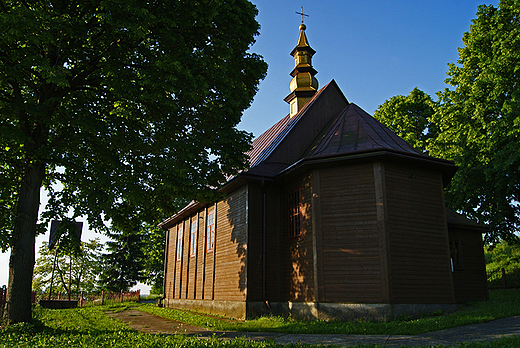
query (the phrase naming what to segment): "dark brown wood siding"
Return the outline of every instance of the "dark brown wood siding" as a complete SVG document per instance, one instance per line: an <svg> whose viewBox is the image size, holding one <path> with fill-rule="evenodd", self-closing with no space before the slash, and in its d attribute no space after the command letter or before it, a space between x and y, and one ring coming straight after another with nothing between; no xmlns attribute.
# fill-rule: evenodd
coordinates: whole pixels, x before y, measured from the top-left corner
<svg viewBox="0 0 520 348"><path fill-rule="evenodd" d="M324 300L328 302L343 302L380 303L382 299L382 294L380 260L380 247L378 233L374 177L374 171L372 163L361 163L345 166L320 170L321 227L323 251L323 278Z"/></svg>
<svg viewBox="0 0 520 348"><path fill-rule="evenodd" d="M187 295L187 299L195 299L196 282L197 282L196 276L197 266L197 254L192 254L192 237L194 240L194 242L198 242L199 235L198 232L198 214L196 214L187 221L187 225L189 225L189 230L186 234L188 238L187 249L188 259L187 257L188 265L188 272ZM197 233L194 235L191 234L193 226L195 226Z"/></svg>
<svg viewBox="0 0 520 348"><path fill-rule="evenodd" d="M266 257L265 268L266 272L265 279L265 300L274 301L281 301L281 255L282 251L281 244L281 239L286 237L282 234L281 225L281 212L282 214L280 199L280 187L273 185L266 186Z"/></svg>
<svg viewBox="0 0 520 348"><path fill-rule="evenodd" d="M204 299L205 271L205 249L206 227L206 208L198 213L198 230L197 253L197 263L196 278L196 282L195 299Z"/></svg>
<svg viewBox="0 0 520 348"><path fill-rule="evenodd" d="M482 237L480 232L472 230L455 227L449 227L449 234L450 242L456 242L459 244L460 260L460 264L453 268L453 277L455 298L458 303L484 300L488 299L487 282Z"/></svg>
<svg viewBox="0 0 520 348"><path fill-rule="evenodd" d="M169 299L174 298L174 282L175 262L176 240L176 225L168 230L167 235L167 244L166 248L167 252L166 257L166 266L165 279L164 283L165 289L163 289L165 297Z"/></svg>
<svg viewBox="0 0 520 348"><path fill-rule="evenodd" d="M312 215L311 208L312 194L312 175L308 174L302 177L291 179L284 188L282 195L282 204L280 210L282 213L282 231L280 235L282 247L282 253L281 260L283 265L282 276L282 300L287 301L314 301L314 282L313 251L312 226ZM288 195L299 189L301 190L302 234L297 237L289 238L289 210Z"/></svg>
<svg viewBox="0 0 520 348"><path fill-rule="evenodd" d="M263 233L263 195L265 188L259 183L255 183L253 184L249 184L248 199L249 200L248 207L249 213L248 234L249 232L248 241L248 263L247 296L247 300L252 301L261 301L263 297L263 261L262 257Z"/></svg>
<svg viewBox="0 0 520 348"><path fill-rule="evenodd" d="M391 303L454 303L453 289L449 258L448 240L441 173L405 165L384 162L387 199L389 251L390 285Z"/></svg>
<svg viewBox="0 0 520 348"><path fill-rule="evenodd" d="M205 217L206 221L205 225L204 252L204 284L203 299L207 299L210 300L214 299L214 288L215 266L215 248L208 251L206 244L206 236L208 232L208 226L207 224L209 213L213 211L216 215L216 205L211 205L206 208L205 213ZM215 220L215 230L218 226L216 224L216 217Z"/></svg>
<svg viewBox="0 0 520 348"><path fill-rule="evenodd" d="M248 187L244 186L229 195L227 199L217 203L216 221L215 252L215 272L214 300L230 300L241 301L245 300L246 291L247 267L247 222Z"/></svg>

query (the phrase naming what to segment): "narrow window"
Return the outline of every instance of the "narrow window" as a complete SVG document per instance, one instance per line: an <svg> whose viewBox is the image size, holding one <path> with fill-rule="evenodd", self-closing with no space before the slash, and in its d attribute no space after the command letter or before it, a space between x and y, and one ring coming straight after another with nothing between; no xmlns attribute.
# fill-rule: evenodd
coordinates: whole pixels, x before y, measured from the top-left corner
<svg viewBox="0 0 520 348"><path fill-rule="evenodd" d="M288 195L288 205L289 209L288 212L288 216L289 238L299 237L302 233L302 220L301 205L302 207L301 200L301 188Z"/></svg>
<svg viewBox="0 0 520 348"><path fill-rule="evenodd" d="M215 223L214 210L213 210L209 212L208 213L207 224L206 245L206 251L209 252L213 250L214 246L215 227Z"/></svg>
<svg viewBox="0 0 520 348"><path fill-rule="evenodd" d="M190 243L190 257L194 257L196 255L197 235L197 218L196 216L192 218L191 223Z"/></svg>
<svg viewBox="0 0 520 348"><path fill-rule="evenodd" d="M177 252L176 257L177 261L180 261L182 258L182 253L183 235L183 226L182 224L178 226L177 237Z"/></svg>
<svg viewBox="0 0 520 348"><path fill-rule="evenodd" d="M460 241L451 241L450 244L450 254L452 271L463 270L462 259Z"/></svg>

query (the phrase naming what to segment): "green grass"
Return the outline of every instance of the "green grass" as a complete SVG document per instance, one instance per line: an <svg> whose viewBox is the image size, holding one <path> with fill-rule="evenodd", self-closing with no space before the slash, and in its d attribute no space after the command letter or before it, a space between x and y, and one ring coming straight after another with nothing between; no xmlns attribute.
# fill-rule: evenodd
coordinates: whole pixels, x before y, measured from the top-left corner
<svg viewBox="0 0 520 348"><path fill-rule="evenodd" d="M44 309L38 306L34 309L34 318L33 323L11 325L0 331L0 347L17 348L50 347L54 348L65 347L69 348L82 347L118 348L123 347L135 348L142 347L166 347L170 348L183 347L196 347L235 348L247 346L263 348L300 347L302 345L294 345L284 346L270 342L249 343L242 339L237 339L226 341L220 341L216 336L209 339L188 338L182 335L155 335L136 332L120 321L116 320L105 315L105 311L120 310L120 305L57 310Z"/></svg>
<svg viewBox="0 0 520 348"><path fill-rule="evenodd" d="M37 305L34 310L34 320L32 324L22 324L12 325L0 331L0 347L15 347L19 348L32 347L108 347L112 348L127 347L203 347L224 348L245 347L277 348L316 347L298 344L282 345L271 342L251 342L240 339L222 341L215 337L208 339L201 339L179 335L155 335L136 332L123 323L105 315L106 311L122 311L136 304L117 305L60 310L43 309ZM232 330L271 331L299 333L336 333L359 334L414 334L466 324L483 322L520 313L520 290L515 290L491 292L491 301L468 304L456 313L413 320L402 320L385 323L364 322L360 321L348 323L318 321L306 322L276 317L267 317L244 322L224 320L182 311L177 311L146 305L137 305L138 309L215 330ZM485 348L520 347L520 336L483 343L464 343L454 346L461 348ZM361 345L357 348L380 347L375 345Z"/></svg>
<svg viewBox="0 0 520 348"><path fill-rule="evenodd" d="M458 311L450 314L426 317L418 319L404 319L387 322L353 321L349 322L329 321L302 321L291 318L271 317L262 317L254 320L242 321L222 321L215 317L204 316L189 312L156 307L152 305L142 305L136 309L167 318L218 331L250 331L254 332L263 331L291 333L336 334L350 334L365 335L369 334L388 335L413 335L470 324L486 322L499 318L520 314L520 290L502 290L490 292L490 301L476 302L460 306Z"/></svg>

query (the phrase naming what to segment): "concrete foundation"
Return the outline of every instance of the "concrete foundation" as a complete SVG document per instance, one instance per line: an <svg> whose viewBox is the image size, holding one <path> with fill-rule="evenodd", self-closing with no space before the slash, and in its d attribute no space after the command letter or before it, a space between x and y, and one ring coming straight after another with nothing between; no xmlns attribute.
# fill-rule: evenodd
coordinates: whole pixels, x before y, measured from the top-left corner
<svg viewBox="0 0 520 348"><path fill-rule="evenodd" d="M457 304L367 304L300 302L251 302L229 301L190 300L164 299L163 303L164 307L182 309L234 318L239 320L250 319L265 315L278 315L286 317L290 316L304 320L334 320L349 321L353 320L386 321L402 317L417 317L435 312L448 313L457 310Z"/></svg>

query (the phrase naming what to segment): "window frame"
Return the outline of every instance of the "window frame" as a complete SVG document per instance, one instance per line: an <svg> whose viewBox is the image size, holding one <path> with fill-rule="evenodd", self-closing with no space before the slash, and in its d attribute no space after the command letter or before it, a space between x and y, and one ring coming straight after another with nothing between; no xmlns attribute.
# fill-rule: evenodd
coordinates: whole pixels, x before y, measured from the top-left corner
<svg viewBox="0 0 520 348"><path fill-rule="evenodd" d="M190 234L190 257L192 257L196 256L197 246L197 220L197 216L196 216L191 219Z"/></svg>
<svg viewBox="0 0 520 348"><path fill-rule="evenodd" d="M295 190L287 194L287 202L288 210L287 208L288 218L288 239L297 239L301 238L303 234L303 230L302 197L302 191L301 186Z"/></svg>
<svg viewBox="0 0 520 348"><path fill-rule="evenodd" d="M450 253L450 258L451 268L452 272L464 270L463 259L461 241L459 240L451 240L453 241L449 241Z"/></svg>
<svg viewBox="0 0 520 348"><path fill-rule="evenodd" d="M183 242L184 236L183 237L184 231L184 223L182 223L177 226L177 236L176 255L176 261L181 261L182 259L183 246Z"/></svg>
<svg viewBox="0 0 520 348"><path fill-rule="evenodd" d="M208 210L207 214L206 231L206 252L208 253L213 251L214 249L215 237L215 217L216 219L215 209L210 209L212 210ZM212 219L209 219L211 215Z"/></svg>

